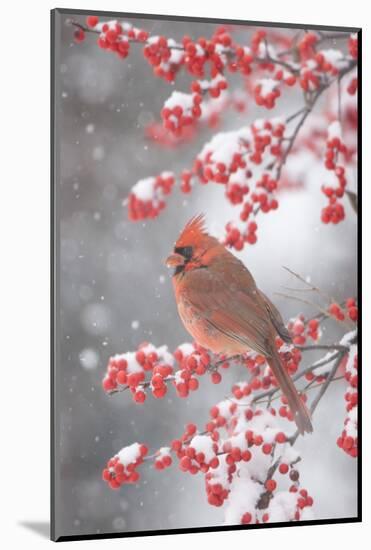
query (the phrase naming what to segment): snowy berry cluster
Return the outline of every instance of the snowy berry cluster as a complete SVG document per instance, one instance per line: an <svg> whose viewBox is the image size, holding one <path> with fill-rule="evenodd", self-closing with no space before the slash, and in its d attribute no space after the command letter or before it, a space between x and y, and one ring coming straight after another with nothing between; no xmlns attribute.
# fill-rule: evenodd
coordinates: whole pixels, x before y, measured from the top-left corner
<svg viewBox="0 0 371 550"><path fill-rule="evenodd" d="M173 372L174 357L168 351L166 346L162 346L157 348L151 344L144 343L140 346L136 352L128 352L116 355L110 358L108 363L107 370L102 382L104 390L108 393L119 391L127 387L131 391L134 401L138 403L143 403L146 398L145 387L149 386L154 396L158 398L164 397L167 390L165 381ZM146 376L148 372L150 379Z"/></svg>
<svg viewBox="0 0 371 550"><path fill-rule="evenodd" d="M224 185L226 197L231 204L236 205L241 204L240 221L227 224L225 244L240 251L246 243L254 244L257 238L256 233L257 227L255 223L246 223L259 211L265 213L278 208L278 202L274 196L277 186L277 182L273 173L262 169L262 163L273 164L281 153L281 144L285 129L284 121L280 118L275 118L270 120L257 120L251 126L235 131L217 134L205 145L196 159L193 170L201 183L205 184L211 182Z"/></svg>
<svg viewBox="0 0 371 550"><path fill-rule="evenodd" d="M178 448L177 452L177 456L179 460L179 468L184 472L188 472L193 475L199 472L206 473L211 469L216 469L219 465L219 459L217 455L219 448L217 442L213 438L213 434L201 434L195 433L186 446L183 445ZM172 445L178 446L174 441ZM187 437L189 434L188 430Z"/></svg>
<svg viewBox="0 0 371 550"><path fill-rule="evenodd" d="M174 355L179 364L180 368L175 374L174 384L179 397L187 397L190 391L195 391L198 387L198 381L196 376L201 376L208 372L210 372L212 382L216 384L221 381L221 375L216 368L214 364L212 367L212 359L215 359L205 350L196 344L186 344L181 345L175 350Z"/></svg>
<svg viewBox="0 0 371 550"><path fill-rule="evenodd" d="M301 61L304 62L311 58L315 57L316 51L315 47L319 39L318 35L311 32L306 32L303 36L298 43L298 50L300 57Z"/></svg>
<svg viewBox="0 0 371 550"><path fill-rule="evenodd" d="M316 53L313 47L317 40L314 34L309 40L308 45L303 51L307 52L305 61L303 61L300 67L300 76L299 80L301 88L305 91L314 91L327 84L343 70L349 65L349 58L340 50L331 49L321 50ZM307 56L310 49L312 53Z"/></svg>
<svg viewBox="0 0 371 550"><path fill-rule="evenodd" d="M111 489L119 489L124 484L136 483L140 477L137 467L142 464L144 457L148 454L148 449L144 444L133 443L133 444L124 448L107 462L106 468L103 470L102 475L103 480L108 484Z"/></svg>
<svg viewBox="0 0 371 550"><path fill-rule="evenodd" d="M266 107L268 109L274 109L276 100L281 94L277 80L267 78L259 80L256 86L254 92L255 100L257 105Z"/></svg>
<svg viewBox="0 0 371 550"><path fill-rule="evenodd" d="M171 95L165 102L161 114L164 126L166 129L177 136L181 135L184 128L188 126L195 125L202 115L206 116L207 108L202 109L202 103L207 92L211 98L215 99L220 97L222 92L227 89L228 83L226 79L218 73L211 81L202 80L196 80L191 84L191 94L174 91ZM224 103L227 104L226 100Z"/></svg>
<svg viewBox="0 0 371 550"><path fill-rule="evenodd" d="M268 109L272 109L276 106L276 101L281 95L280 84L285 84L290 87L295 85L297 80L293 72L295 69L293 66L292 71L280 68L270 77L258 79L253 90L254 98L257 105L266 107ZM275 69L274 65L270 66L271 72Z"/></svg>
<svg viewBox="0 0 371 550"><path fill-rule="evenodd" d="M151 36L147 41L143 51L145 57L152 67L155 75L164 79L169 82L173 82L180 67L183 62L184 54L182 46L176 43L173 39L162 36Z"/></svg>
<svg viewBox="0 0 371 550"><path fill-rule="evenodd" d="M279 205L275 195L278 185L273 169L269 171L262 168L262 163L275 163L281 154L281 144L285 130L285 124L282 118L274 118L270 120L256 120L251 126L235 131L217 134L203 148L196 158L192 170L184 170L180 178L180 188L183 193L190 193L197 179L201 184L214 183L225 186L225 196L232 205L241 205L240 221L226 224L225 244L240 251L246 243L253 244L257 241L257 224L252 218L258 212L267 213L277 209ZM170 193L175 183L175 176L171 173L164 173L156 178L147 178L136 183L131 191L128 202L130 219L141 219L157 216L165 206L164 195ZM193 108L192 95L176 92L170 97L171 101L163 111L163 115L172 126L181 128L187 123L188 111Z"/></svg>
<svg viewBox="0 0 371 550"><path fill-rule="evenodd" d="M171 452L171 448L169 447L161 447L155 454L154 463L154 467L158 470L162 470L167 468L171 466L172 462Z"/></svg>
<svg viewBox="0 0 371 550"><path fill-rule="evenodd" d="M345 378L348 383L348 386L345 394L346 408L347 415L344 424L344 428L340 436L337 441L338 446L346 452L350 456L354 458L358 456L358 388L358 362L357 347L354 343L350 349L345 368Z"/></svg>
<svg viewBox="0 0 371 550"><path fill-rule="evenodd" d="M270 411L252 405L250 397L238 405L229 400L221 401L210 410L210 420L206 425L205 431L200 432L195 424L189 423L181 437L172 441L170 447L163 447L145 460L152 460L155 470L164 470L177 460L180 471L194 475L200 473L204 476L207 501L212 506L225 506L226 523L241 524L266 522L293 521L311 518L310 509L314 501L300 485L300 475L296 465L300 458L297 452L289 443L289 436L279 428L275 415ZM109 460L103 472L103 478L113 490L126 483L135 483L139 478L137 468L143 461L148 452L147 446L136 443L122 449L119 453Z"/></svg>
<svg viewBox="0 0 371 550"><path fill-rule="evenodd" d="M323 185L322 190L329 201L328 207L323 208L321 218L324 223L332 223L337 224L345 218L345 213L343 205L339 201L344 195L345 189L347 182L344 164L340 160L340 155L347 155L347 146L342 142L340 122L336 120L329 125L328 132L328 137L326 145L325 164L326 169L332 172L335 179L335 186Z"/></svg>
<svg viewBox="0 0 371 550"><path fill-rule="evenodd" d="M123 203L128 205L129 220L139 220L156 217L166 205L165 201L165 197L171 193L175 182L175 177L173 173L169 172L162 172L158 177L149 177L138 181L132 188L127 201Z"/></svg>
<svg viewBox="0 0 371 550"><path fill-rule="evenodd" d="M185 93L174 91L165 103L163 108L161 114L165 128L175 134L180 135L184 127L194 124L197 119L201 117L202 111L200 105L202 101L202 96L198 93L187 94Z"/></svg>
<svg viewBox="0 0 371 550"><path fill-rule="evenodd" d="M198 80L192 84L192 94L183 94L192 97L192 102L186 98L187 105L189 106L186 117L176 116L180 113L184 114L184 102L177 103L168 111L166 106L162 111L162 122L157 122L151 123L145 128L146 136L160 146L172 148L191 141L197 136L197 132L205 126L214 129L220 125L223 116L229 109L234 110L240 113L246 110L248 98L247 92L240 90L232 93L224 89L224 87L221 82L217 88L213 88L211 93L214 97L207 99L204 93L193 92L198 86ZM214 99L217 89L219 92L218 99ZM178 109L174 110L176 106L181 107L182 111Z"/></svg>
<svg viewBox="0 0 371 550"><path fill-rule="evenodd" d="M178 346L173 354L169 352L167 346L156 347L148 343L142 343L135 352L129 352L115 355L109 359L106 372L102 382L103 388L109 394L129 389L136 403L143 403L149 390L155 398L162 398L167 394L168 383L174 386L178 397L186 398L190 392L198 389L199 385L198 377L209 373L212 384L219 384L223 378L218 370L218 364L222 368L229 368L229 361L217 360L195 343L191 344L187 343Z"/></svg>
<svg viewBox="0 0 371 550"><path fill-rule="evenodd" d="M304 315L300 313L300 315L294 318L290 319L288 325L288 329L292 337L293 344L298 345L304 345L307 341L307 337L314 341L317 342L320 338L322 336L322 332L320 328L320 324L319 320L315 318L306 320Z"/></svg>
<svg viewBox="0 0 371 550"><path fill-rule="evenodd" d="M303 513L304 508L310 508L314 501L299 485L299 473L295 466L299 458L297 453L288 442L288 435L279 428L277 417L270 411L256 407L251 402L251 397L244 397L238 406L229 400L222 401L210 410L210 420L206 425L206 433L210 435L208 446L215 452L218 448L216 466L205 471L205 485L207 499L210 505L219 507L224 505L226 523L239 524L295 520L311 516L308 512ZM288 510L285 504L288 500L291 504Z"/></svg>
<svg viewBox="0 0 371 550"><path fill-rule="evenodd" d="M128 22L121 23L115 20L101 23L97 16L88 16L86 22L88 29L93 31L99 34L97 44L102 49L114 52L122 59L126 58L129 54L130 50L130 41L145 43L148 37L148 33L142 29L138 29ZM82 41L85 37L85 32L81 29L79 29L75 32L80 33L80 38L75 37L78 41Z"/></svg>

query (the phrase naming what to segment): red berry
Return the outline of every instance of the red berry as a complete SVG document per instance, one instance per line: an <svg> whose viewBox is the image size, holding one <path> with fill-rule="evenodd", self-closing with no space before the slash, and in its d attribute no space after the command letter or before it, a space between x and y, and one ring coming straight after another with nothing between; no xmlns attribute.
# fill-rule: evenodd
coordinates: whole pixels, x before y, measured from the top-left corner
<svg viewBox="0 0 371 550"><path fill-rule="evenodd" d="M85 37L85 33L84 30L80 29L77 29L74 33L74 38L76 42L80 42L84 41Z"/></svg>
<svg viewBox="0 0 371 550"><path fill-rule="evenodd" d="M276 489L277 485L277 482L273 479L268 479L265 483L265 489L266 487L267 491L272 492Z"/></svg>
<svg viewBox="0 0 371 550"><path fill-rule="evenodd" d="M271 453L272 449L272 445L267 443L262 446L262 452L267 455Z"/></svg>
<svg viewBox="0 0 371 550"><path fill-rule="evenodd" d="M187 471L190 469L191 465L191 459L187 456L185 456L180 460L179 465L179 466L182 471Z"/></svg>
<svg viewBox="0 0 371 550"><path fill-rule="evenodd" d="M289 466L285 463L281 463L279 466L279 472L282 474L286 474L288 472L289 468Z"/></svg>
<svg viewBox="0 0 371 550"><path fill-rule="evenodd" d="M127 382L127 376L126 372L122 371L119 371L117 374L117 379L116 377L117 382L121 385L125 385Z"/></svg>
<svg viewBox="0 0 371 550"><path fill-rule="evenodd" d="M286 441L286 435L282 432L278 432L275 437L275 441L278 443L285 443Z"/></svg>
<svg viewBox="0 0 371 550"><path fill-rule="evenodd" d="M99 20L100 19L96 16L92 15L93 16L89 16L86 18L86 22L89 27L94 27L98 24Z"/></svg>
<svg viewBox="0 0 371 550"><path fill-rule="evenodd" d="M134 395L134 400L138 403L144 403L146 396L144 392L142 391L137 391Z"/></svg>
<svg viewBox="0 0 371 550"><path fill-rule="evenodd" d="M221 382L222 378L222 376L217 372L213 372L211 376L212 383L217 384L219 384Z"/></svg>
<svg viewBox="0 0 371 550"><path fill-rule="evenodd" d="M241 523L244 524L249 524L251 522L252 518L252 517L251 513L247 512L245 513L244 513L241 519Z"/></svg>

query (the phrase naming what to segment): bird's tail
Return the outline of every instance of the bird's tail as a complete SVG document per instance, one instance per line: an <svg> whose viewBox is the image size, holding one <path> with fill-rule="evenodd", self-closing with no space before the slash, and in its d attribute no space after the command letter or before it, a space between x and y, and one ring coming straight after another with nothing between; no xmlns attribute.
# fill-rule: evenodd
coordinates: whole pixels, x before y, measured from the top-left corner
<svg viewBox="0 0 371 550"><path fill-rule="evenodd" d="M279 357L277 350L273 348L271 357L267 357L267 361L283 393L287 398L289 407L294 416L294 420L301 435L305 432L310 433L313 431L310 414L305 404L301 399L293 382L290 376L287 372Z"/></svg>

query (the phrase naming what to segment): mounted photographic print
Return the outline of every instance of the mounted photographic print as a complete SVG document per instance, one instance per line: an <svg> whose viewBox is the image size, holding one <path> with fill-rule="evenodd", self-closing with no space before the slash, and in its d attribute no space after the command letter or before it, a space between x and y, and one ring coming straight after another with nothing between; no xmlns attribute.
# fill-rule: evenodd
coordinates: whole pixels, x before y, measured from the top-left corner
<svg viewBox="0 0 371 550"><path fill-rule="evenodd" d="M65 540L360 521L360 448L358 416L358 218L360 214L360 127L358 94L361 29L56 9L52 13L52 452L52 540Z"/></svg>

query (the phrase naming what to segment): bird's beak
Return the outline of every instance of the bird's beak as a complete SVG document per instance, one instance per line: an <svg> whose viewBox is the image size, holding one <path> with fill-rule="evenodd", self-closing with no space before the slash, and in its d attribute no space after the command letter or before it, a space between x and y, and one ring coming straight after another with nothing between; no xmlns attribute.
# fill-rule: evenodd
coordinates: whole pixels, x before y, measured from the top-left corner
<svg viewBox="0 0 371 550"><path fill-rule="evenodd" d="M184 264L184 258L182 255L174 253L175 254L171 254L166 260L166 263L167 267L172 268L176 268L176 267Z"/></svg>

